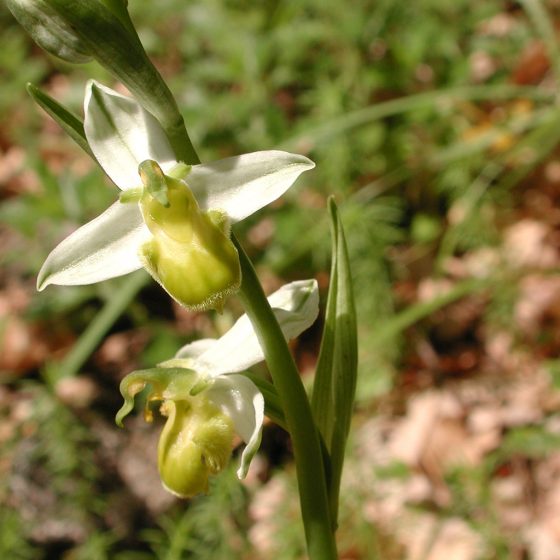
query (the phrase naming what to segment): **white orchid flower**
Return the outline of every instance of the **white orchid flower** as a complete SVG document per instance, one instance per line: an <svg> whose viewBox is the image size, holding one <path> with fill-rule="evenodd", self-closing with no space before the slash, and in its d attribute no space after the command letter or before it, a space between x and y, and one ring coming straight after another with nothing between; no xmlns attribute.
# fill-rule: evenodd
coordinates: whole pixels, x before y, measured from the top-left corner
<svg viewBox="0 0 560 560"><path fill-rule="evenodd" d="M91 80L86 87L84 131L91 150L104 171L122 192L119 200L99 216L70 235L53 250L40 270L37 284L40 291L50 284L67 285L85 285L123 275L143 267L178 301L187 307L201 309L221 307L226 296L238 288L240 281L239 258L229 236L229 225L245 218L281 196L294 182L301 173L314 167L314 163L304 156L278 151L255 152L191 167L176 161L173 151L159 122L132 98L123 96Z"/></svg>
<svg viewBox="0 0 560 560"><path fill-rule="evenodd" d="M188 344L179 351L174 359L161 363L157 368L130 373L120 384L125 403L117 415L117 423L122 426L122 419L133 409L135 396L149 384L150 391L147 397L145 415L147 421L153 420L149 405L154 401L161 402L160 412L168 418L158 445L158 462L161 479L165 487L177 496L189 497L208 490L208 477L222 470L231 456L234 432L246 443L237 473L239 478L245 478L251 460L259 447L264 416L264 398L251 379L239 373L265 359L263 353L248 317L244 314L221 339L205 339ZM296 337L314 322L318 313L318 288L315 279L289 283L270 296L268 300L287 340Z"/></svg>

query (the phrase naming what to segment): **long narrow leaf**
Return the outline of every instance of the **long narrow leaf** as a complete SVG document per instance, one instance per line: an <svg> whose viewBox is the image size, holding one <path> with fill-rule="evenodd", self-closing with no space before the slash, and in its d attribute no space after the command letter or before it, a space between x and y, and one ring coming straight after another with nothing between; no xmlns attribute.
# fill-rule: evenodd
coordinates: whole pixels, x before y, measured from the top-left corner
<svg viewBox="0 0 560 560"><path fill-rule="evenodd" d="M57 122L83 150L94 159L95 159L90 149L86 139L82 120L77 115L70 111L60 104L54 99L37 87L30 83L27 83L27 90L35 102Z"/></svg>
<svg viewBox="0 0 560 560"><path fill-rule="evenodd" d="M338 265L337 253L338 239L338 228L332 227L332 254L329 291L327 300L325 322L320 351L315 374L311 404L315 422L327 446L330 455L331 449L331 442L334 420L334 396L333 377L335 346L336 316L336 308L338 285L337 269Z"/></svg>
<svg viewBox="0 0 560 560"><path fill-rule="evenodd" d="M330 286L328 295L325 326L317 368L312 399L312 408L315 420L325 442L330 457L329 496L332 519L337 520L338 499L346 442L350 426L355 395L357 368L357 347L356 316L350 267L343 229L336 205L331 197L329 203L332 237L332 257Z"/></svg>

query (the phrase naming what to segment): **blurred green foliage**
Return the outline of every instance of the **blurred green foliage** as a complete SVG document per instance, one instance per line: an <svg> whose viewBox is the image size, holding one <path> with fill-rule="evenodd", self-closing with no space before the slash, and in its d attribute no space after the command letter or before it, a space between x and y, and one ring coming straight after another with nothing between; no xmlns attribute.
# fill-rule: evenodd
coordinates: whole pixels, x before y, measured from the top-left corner
<svg viewBox="0 0 560 560"><path fill-rule="evenodd" d="M324 202L331 192L337 195L346 229L356 291L360 336L359 405L372 411L379 397L393 388L406 354L405 329L424 320L450 300L407 310L407 298L395 290L428 275L444 278L447 259L477 248L497 246L501 229L515 203L515 189L554 149L560 140L560 113L554 97L556 74L524 78L519 56L544 33L537 17L524 12L521 4L499 0L349 0L212 0L143 2L130 0L130 10L147 50L177 96L194 143L204 161L255 150L281 148L308 154L317 164L280 203L235 227L260 267L284 279L321 275L328 267L330 242ZM17 239L1 253L6 275L31 285L46 254L67 232L96 215L114 200L115 192L79 149L47 126L24 92L27 81L62 91L63 101L79 113L85 79L92 77L111 84L111 78L93 63L77 68L48 57L34 46L0 3L0 78L1 150L16 146L25 148L24 166L33 176L33 188L2 192L0 221ZM212 494L146 525L146 530L124 542L106 532L103 480L86 425L55 398L49 385L32 385L36 431L21 444L13 442L15 456L29 453L63 508L80 513L88 534L83 543L65 552L64 558L166 559L243 557L249 544L237 540L246 531L248 499L229 471L217 480ZM33 300L26 311L28 319L63 324L73 333L83 332L117 288L125 285L125 279L98 286L48 291ZM138 361L147 366L170 355L184 340L168 324L172 309L156 288L147 288L118 322L129 329L150 320L150 339ZM0 556L7 558L50 558L28 539L29 527L16 508L0 508ZM455 473L449 481L455 497L450 513L468 516L491 499L470 490L484 488L489 472L469 470ZM518 278L504 268L490 294L489 322L508 326ZM501 453L540 455L558 443L538 431L512 431ZM284 558L296 558L301 552L299 527L287 516ZM507 558L508 549L496 525L485 525L498 558ZM362 551L371 533L353 518ZM374 547L366 558L382 557ZM500 18L505 28L490 29ZM214 322L213 330L223 330L224 325ZM99 413L109 421L113 411Z"/></svg>

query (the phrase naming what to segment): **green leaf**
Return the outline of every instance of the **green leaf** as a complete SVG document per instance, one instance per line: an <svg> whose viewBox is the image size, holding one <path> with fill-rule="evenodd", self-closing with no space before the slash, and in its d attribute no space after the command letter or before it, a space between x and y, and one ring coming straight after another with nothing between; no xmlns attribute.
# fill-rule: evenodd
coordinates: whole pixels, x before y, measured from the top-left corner
<svg viewBox="0 0 560 560"><path fill-rule="evenodd" d="M65 108L54 99L37 87L30 83L27 83L27 90L35 102L53 118L86 153L95 159L88 144L85 134L82 120L74 113Z"/></svg>
<svg viewBox="0 0 560 560"><path fill-rule="evenodd" d="M329 496L332 519L337 520L338 497L346 443L351 421L356 386L357 366L357 344L356 317L352 281L347 249L343 228L335 202L331 196L329 200L329 210L331 219L332 251L331 277L327 304L325 325L317 367L312 398L312 408L315 420L326 445L330 458Z"/></svg>

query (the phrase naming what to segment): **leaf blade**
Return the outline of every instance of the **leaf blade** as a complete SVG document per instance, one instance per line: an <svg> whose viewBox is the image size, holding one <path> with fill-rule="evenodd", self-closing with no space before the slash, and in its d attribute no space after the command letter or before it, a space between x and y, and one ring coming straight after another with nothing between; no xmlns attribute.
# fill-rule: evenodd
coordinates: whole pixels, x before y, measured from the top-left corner
<svg viewBox="0 0 560 560"><path fill-rule="evenodd" d="M351 422L356 388L357 368L357 338L356 315L350 266L346 242L342 225L334 199L330 197L329 208L333 241L332 248L331 283L328 296L325 326L318 363L312 399L312 408L315 420L324 439L330 456L329 499L332 519L337 520L338 498L346 444Z"/></svg>

